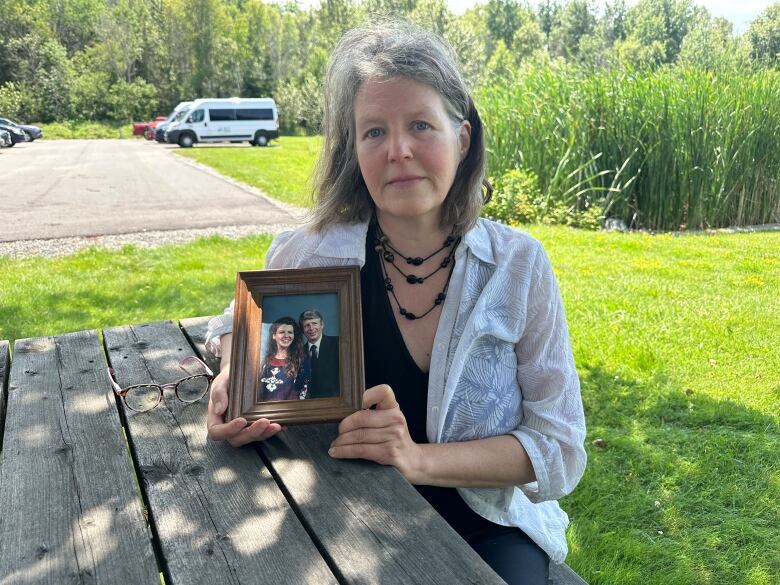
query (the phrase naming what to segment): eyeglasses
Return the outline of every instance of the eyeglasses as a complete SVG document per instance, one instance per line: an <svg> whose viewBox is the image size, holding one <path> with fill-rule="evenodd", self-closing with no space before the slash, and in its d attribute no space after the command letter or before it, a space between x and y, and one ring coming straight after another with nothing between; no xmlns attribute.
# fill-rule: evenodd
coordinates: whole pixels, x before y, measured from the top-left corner
<svg viewBox="0 0 780 585"><path fill-rule="evenodd" d="M205 363L195 356L188 356L179 362L180 368L187 362L194 361L202 365L207 373L188 376L173 383L163 384L144 384L134 385L123 389L117 384L112 367L107 369L112 387L116 395L121 397L128 408L137 412L144 412L149 411L158 406L163 397L163 389L172 387L178 399L186 403L193 403L198 401L207 393L210 383L215 377L213 373Z"/></svg>

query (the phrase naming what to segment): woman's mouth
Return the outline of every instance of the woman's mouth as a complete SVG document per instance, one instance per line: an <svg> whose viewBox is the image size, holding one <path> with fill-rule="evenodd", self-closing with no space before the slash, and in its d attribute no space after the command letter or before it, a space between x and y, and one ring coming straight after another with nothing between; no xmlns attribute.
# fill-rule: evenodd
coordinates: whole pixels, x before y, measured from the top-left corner
<svg viewBox="0 0 780 585"><path fill-rule="evenodd" d="M411 175L407 176L402 176L396 177L392 179L388 182L388 186L401 187L408 187L413 185L420 181L422 181L424 177L418 176L414 176Z"/></svg>

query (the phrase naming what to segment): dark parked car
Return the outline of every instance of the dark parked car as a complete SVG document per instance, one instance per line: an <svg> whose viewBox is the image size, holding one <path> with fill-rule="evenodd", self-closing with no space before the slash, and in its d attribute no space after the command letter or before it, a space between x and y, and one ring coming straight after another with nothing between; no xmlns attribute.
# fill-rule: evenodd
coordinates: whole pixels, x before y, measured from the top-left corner
<svg viewBox="0 0 780 585"><path fill-rule="evenodd" d="M12 141L10 133L4 130L0 130L0 147L7 147L12 146Z"/></svg>
<svg viewBox="0 0 780 585"><path fill-rule="evenodd" d="M0 124L8 126L12 126L21 129L28 137L28 141L33 141L37 139L42 138L43 134L41 128L36 126L19 124L12 121L4 118L0 118Z"/></svg>
<svg viewBox="0 0 780 585"><path fill-rule="evenodd" d="M12 143L8 146L13 146L18 143L25 142L29 140L27 133L19 127L0 123L0 130L4 130L8 132L11 136Z"/></svg>

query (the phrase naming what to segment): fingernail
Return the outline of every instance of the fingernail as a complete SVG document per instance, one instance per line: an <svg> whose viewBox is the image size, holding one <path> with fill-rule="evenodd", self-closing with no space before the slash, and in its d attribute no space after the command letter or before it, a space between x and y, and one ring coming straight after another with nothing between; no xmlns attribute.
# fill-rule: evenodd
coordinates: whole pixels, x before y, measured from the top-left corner
<svg viewBox="0 0 780 585"><path fill-rule="evenodd" d="M334 456L335 450L334 448L330 448L328 451L328 454L332 457Z"/></svg>
<svg viewBox="0 0 780 585"><path fill-rule="evenodd" d="M222 410L222 403L220 402L216 402L215 405L215 410L218 412Z"/></svg>

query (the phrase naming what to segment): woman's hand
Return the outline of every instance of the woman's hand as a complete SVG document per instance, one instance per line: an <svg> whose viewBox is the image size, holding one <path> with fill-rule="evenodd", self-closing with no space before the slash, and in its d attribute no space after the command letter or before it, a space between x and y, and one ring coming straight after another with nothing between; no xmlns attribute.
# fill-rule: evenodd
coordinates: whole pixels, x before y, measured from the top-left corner
<svg viewBox="0 0 780 585"><path fill-rule="evenodd" d="M266 440L283 429L278 423L272 423L267 419L261 419L248 426L246 419L239 417L227 423L224 422L224 414L228 404L229 372L229 367L224 367L215 378L212 383L208 407L207 425L209 438L213 440L227 440L232 446L237 447L255 441Z"/></svg>
<svg viewBox="0 0 780 585"><path fill-rule="evenodd" d="M339 425L339 435L332 443L329 453L332 457L348 459L358 458L371 460L384 465L393 465L411 483L422 483L424 465L422 448L411 439L405 417L401 411L391 388L387 385L380 385L369 389L363 395L362 410L345 418ZM372 406L376 406L376 410L368 410Z"/></svg>

